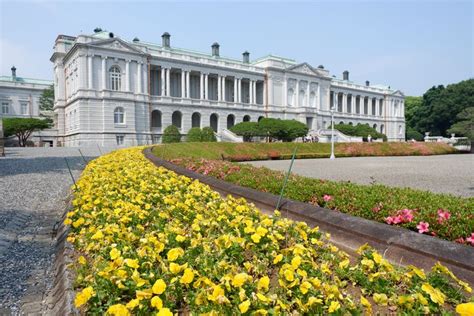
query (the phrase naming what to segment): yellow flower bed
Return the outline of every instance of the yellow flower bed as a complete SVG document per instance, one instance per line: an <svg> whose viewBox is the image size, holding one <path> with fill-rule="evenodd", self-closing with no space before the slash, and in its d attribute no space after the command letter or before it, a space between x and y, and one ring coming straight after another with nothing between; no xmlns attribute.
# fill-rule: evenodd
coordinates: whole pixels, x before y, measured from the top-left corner
<svg viewBox="0 0 474 316"><path fill-rule="evenodd" d="M78 182L72 211L68 213L65 223L72 226L68 240L74 244L78 257L73 267L77 276L75 306L88 314L107 313L111 315L148 314L166 315L185 313L214 315L243 313L255 315L300 313L304 314L412 313L469 313L474 305L467 297L472 289L439 263L428 273L413 266L402 269L395 267L368 246L361 247L359 258L353 259L328 242L328 236L302 222L296 222L281 218L278 212L271 216L264 215L243 199L223 198L207 186L163 168L157 168L144 157L140 147L118 151L94 160L87 166Z"/></svg>

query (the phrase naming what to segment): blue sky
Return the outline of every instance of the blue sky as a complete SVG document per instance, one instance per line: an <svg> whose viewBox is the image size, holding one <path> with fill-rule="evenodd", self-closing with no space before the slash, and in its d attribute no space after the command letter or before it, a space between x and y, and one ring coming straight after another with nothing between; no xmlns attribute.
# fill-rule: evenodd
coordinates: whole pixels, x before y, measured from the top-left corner
<svg viewBox="0 0 474 316"><path fill-rule="evenodd" d="M341 77L344 70L350 70L350 80L362 83L366 80L400 89L408 95L420 95L433 85L452 83L474 77L473 31L474 27L473 1L448 0L444 1L311 1L210 2L196 1L192 2L60 1L16 1L0 0L0 73L8 76L12 63L17 67L18 76L47 79L52 79L52 65L49 60L57 34L74 35L92 32L95 27L100 27L128 40L138 36L141 40L160 43L162 32L168 31L171 35L171 45L210 53L210 45L216 41L220 43L221 55L240 59L242 51L249 50L252 59L271 53L307 62L314 66L322 64L334 75Z"/></svg>

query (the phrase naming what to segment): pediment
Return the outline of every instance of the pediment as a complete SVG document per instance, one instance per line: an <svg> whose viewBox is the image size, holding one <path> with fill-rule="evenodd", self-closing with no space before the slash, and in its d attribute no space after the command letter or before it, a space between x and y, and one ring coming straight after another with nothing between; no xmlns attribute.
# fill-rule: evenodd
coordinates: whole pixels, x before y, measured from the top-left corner
<svg viewBox="0 0 474 316"><path fill-rule="evenodd" d="M405 97L405 96L400 90L396 90L396 91L392 93L392 96Z"/></svg>
<svg viewBox="0 0 474 316"><path fill-rule="evenodd" d="M87 44L90 46L109 49L118 50L124 52L136 53L140 54L144 54L143 52L130 45L124 41L118 38L110 38L112 39L108 39L89 43Z"/></svg>
<svg viewBox="0 0 474 316"><path fill-rule="evenodd" d="M317 71L317 70L307 63L305 63L307 62L303 63L289 67L287 70L304 74L311 75L321 76L322 74Z"/></svg>

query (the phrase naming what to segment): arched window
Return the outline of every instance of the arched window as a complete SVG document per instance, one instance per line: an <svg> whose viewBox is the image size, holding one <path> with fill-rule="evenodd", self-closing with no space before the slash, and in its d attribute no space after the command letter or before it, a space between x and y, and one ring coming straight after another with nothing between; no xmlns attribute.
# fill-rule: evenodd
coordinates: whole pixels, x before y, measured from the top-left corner
<svg viewBox="0 0 474 316"><path fill-rule="evenodd" d="M118 91L122 90L121 89L121 72L119 67L117 66L112 66L109 71L110 77L110 84L111 90Z"/></svg>
<svg viewBox="0 0 474 316"><path fill-rule="evenodd" d="M384 124L381 124L380 129L380 133L384 133Z"/></svg>
<svg viewBox="0 0 474 316"><path fill-rule="evenodd" d="M235 116L232 114L231 114L227 116L227 129L229 129L234 126L235 122Z"/></svg>
<svg viewBox="0 0 474 316"><path fill-rule="evenodd" d="M151 124L152 128L157 129L161 129L162 125L162 115L160 111L158 110L154 110L152 111L152 115Z"/></svg>
<svg viewBox="0 0 474 316"><path fill-rule="evenodd" d="M245 115L243 118L243 122L249 122L251 119L249 115Z"/></svg>
<svg viewBox="0 0 474 316"><path fill-rule="evenodd" d="M377 124L373 124L373 129L377 130Z"/></svg>
<svg viewBox="0 0 474 316"><path fill-rule="evenodd" d="M179 129L181 129L182 125L182 113L179 111L174 111L172 115L172 125L176 126Z"/></svg>
<svg viewBox="0 0 474 316"><path fill-rule="evenodd" d="M114 123L117 124L124 124L125 122L125 113L123 108L121 107L116 107L114 111Z"/></svg>
<svg viewBox="0 0 474 316"><path fill-rule="evenodd" d="M192 127L196 127L200 128L201 126L201 117L200 113L196 112L195 111L192 115Z"/></svg>
<svg viewBox="0 0 474 316"><path fill-rule="evenodd" d="M340 121L339 124L344 124L344 122L342 121Z"/></svg>
<svg viewBox="0 0 474 316"><path fill-rule="evenodd" d="M287 100L288 107L289 106L293 106L294 90L290 88L288 91Z"/></svg>
<svg viewBox="0 0 474 316"><path fill-rule="evenodd" d="M259 122L265 117L263 116L259 116L258 118L258 122Z"/></svg>
<svg viewBox="0 0 474 316"><path fill-rule="evenodd" d="M212 115L211 113L210 120L210 126L214 131L215 132L219 131L218 130L218 115L214 113Z"/></svg>
<svg viewBox="0 0 474 316"><path fill-rule="evenodd" d="M349 122L348 125L353 126L353 123L351 122Z"/></svg>
<svg viewBox="0 0 474 316"><path fill-rule="evenodd" d="M403 129L402 125L399 125L399 135L402 135L403 133Z"/></svg>

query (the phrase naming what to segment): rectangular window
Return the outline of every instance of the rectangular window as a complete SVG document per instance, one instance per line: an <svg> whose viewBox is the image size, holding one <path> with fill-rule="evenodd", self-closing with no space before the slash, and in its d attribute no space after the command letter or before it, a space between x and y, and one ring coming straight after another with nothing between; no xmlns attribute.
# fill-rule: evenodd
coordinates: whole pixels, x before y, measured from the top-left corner
<svg viewBox="0 0 474 316"><path fill-rule="evenodd" d="M123 145L124 143L124 137L126 136L122 135L117 135L116 138L117 145Z"/></svg>
<svg viewBox="0 0 474 316"><path fill-rule="evenodd" d="M29 114L28 111L28 103L26 102L21 102L21 113L22 115L26 115Z"/></svg>
<svg viewBox="0 0 474 316"><path fill-rule="evenodd" d="M10 108L9 102L2 102L2 114L9 114L9 106Z"/></svg>

